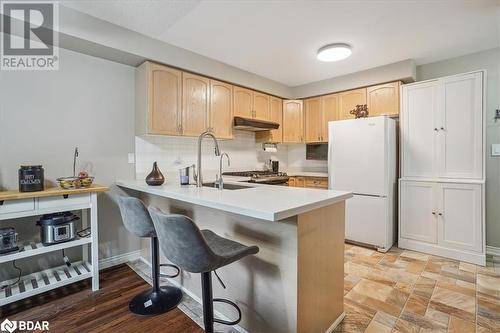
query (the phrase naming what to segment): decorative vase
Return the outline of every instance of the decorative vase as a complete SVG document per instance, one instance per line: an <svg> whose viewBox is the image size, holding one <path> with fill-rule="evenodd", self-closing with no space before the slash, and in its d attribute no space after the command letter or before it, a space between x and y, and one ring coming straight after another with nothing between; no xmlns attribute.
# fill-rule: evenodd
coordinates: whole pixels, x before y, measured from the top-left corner
<svg viewBox="0 0 500 333"><path fill-rule="evenodd" d="M153 186L158 186L163 184L165 180L165 179L163 175L159 169L156 162L153 163L153 168L151 172L146 178L145 180L148 185Z"/></svg>

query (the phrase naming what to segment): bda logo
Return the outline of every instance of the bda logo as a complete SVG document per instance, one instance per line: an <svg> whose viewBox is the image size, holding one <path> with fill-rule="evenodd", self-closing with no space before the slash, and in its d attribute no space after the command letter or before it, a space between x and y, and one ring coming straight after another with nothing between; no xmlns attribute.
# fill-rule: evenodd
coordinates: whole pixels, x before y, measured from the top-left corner
<svg viewBox="0 0 500 333"><path fill-rule="evenodd" d="M10 321L9 319L5 319L0 325L0 330L2 331L6 331L11 333L15 331L17 328L17 322L15 321Z"/></svg>

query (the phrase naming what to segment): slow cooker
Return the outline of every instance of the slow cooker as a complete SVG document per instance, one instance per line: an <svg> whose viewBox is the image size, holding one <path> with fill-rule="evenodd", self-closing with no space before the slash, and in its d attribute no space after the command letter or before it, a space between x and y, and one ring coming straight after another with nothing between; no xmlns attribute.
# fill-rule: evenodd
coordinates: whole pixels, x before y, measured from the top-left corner
<svg viewBox="0 0 500 333"><path fill-rule="evenodd" d="M73 240L76 236L75 226L75 222L80 218L74 214L70 212L64 212L62 213L48 214L44 215L38 220L36 224L40 226L41 240L43 245L50 245L64 242Z"/></svg>

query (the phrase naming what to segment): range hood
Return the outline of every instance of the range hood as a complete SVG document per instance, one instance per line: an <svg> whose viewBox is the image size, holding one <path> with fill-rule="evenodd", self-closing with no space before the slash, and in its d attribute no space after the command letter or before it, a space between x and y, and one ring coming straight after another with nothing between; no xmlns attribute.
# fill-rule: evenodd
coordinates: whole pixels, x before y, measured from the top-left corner
<svg viewBox="0 0 500 333"><path fill-rule="evenodd" d="M278 129L280 125L274 122L255 119L235 116L233 120L233 128L239 130L253 131L255 132L260 131L264 131Z"/></svg>

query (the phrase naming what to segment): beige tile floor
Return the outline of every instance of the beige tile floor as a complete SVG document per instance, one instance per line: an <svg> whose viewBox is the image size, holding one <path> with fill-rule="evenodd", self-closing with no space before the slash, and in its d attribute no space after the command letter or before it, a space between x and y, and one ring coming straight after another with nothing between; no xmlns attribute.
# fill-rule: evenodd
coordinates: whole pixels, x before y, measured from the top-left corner
<svg viewBox="0 0 500 333"><path fill-rule="evenodd" d="M361 247L345 244L345 280L344 285L346 317L343 322L335 331L353 333L357 332L374 333L397 332L422 333L433 332L466 333L472 332L485 333L500 332L500 258L489 257L487 268L480 266L411 251L406 251L395 247L385 254Z"/></svg>

